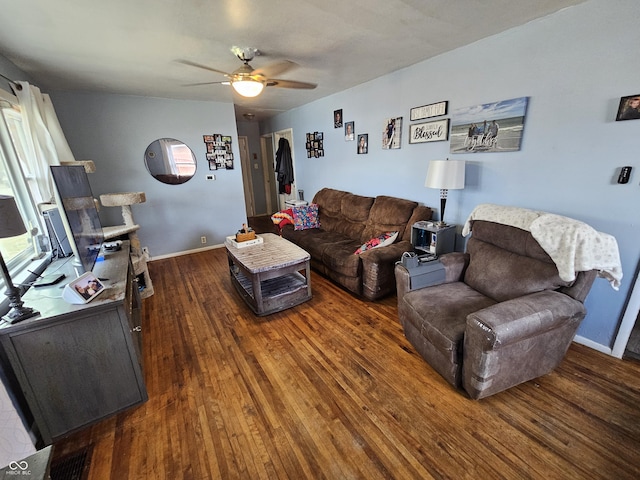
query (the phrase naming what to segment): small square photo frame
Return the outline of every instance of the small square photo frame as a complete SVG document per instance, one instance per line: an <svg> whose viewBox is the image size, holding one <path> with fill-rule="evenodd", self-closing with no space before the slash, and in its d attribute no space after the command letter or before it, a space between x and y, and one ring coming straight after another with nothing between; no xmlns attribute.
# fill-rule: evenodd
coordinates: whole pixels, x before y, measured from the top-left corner
<svg viewBox="0 0 640 480"><path fill-rule="evenodd" d="M104 285L92 272L87 272L67 284L63 296L66 301L76 304L84 304L90 302L106 289Z"/></svg>
<svg viewBox="0 0 640 480"><path fill-rule="evenodd" d="M632 120L636 119L640 119L640 94L621 97L618 110L616 117L616 121Z"/></svg>

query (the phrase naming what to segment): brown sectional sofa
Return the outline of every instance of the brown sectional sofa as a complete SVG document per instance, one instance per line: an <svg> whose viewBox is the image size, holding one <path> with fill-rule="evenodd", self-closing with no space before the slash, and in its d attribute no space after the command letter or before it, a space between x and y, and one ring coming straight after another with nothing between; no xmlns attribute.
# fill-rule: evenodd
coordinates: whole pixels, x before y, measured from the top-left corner
<svg viewBox="0 0 640 480"><path fill-rule="evenodd" d="M315 195L313 202L318 205L320 228L297 230L290 224L283 227L282 236L303 248L310 253L312 267L348 290L369 300L376 300L394 292L396 288L394 270L395 262L401 258L403 252L412 250L411 240L411 227L416 221L432 219L432 210L413 201L387 196L367 197L329 188L324 188ZM398 237L393 244L368 250L358 255L353 254L362 244L384 232L398 231Z"/></svg>

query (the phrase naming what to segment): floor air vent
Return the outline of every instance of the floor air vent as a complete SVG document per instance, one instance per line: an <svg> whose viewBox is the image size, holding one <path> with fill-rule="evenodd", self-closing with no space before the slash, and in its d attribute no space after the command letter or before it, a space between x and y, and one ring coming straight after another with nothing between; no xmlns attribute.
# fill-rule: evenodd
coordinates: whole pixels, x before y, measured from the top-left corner
<svg viewBox="0 0 640 480"><path fill-rule="evenodd" d="M88 477L92 451L93 447L91 446L83 449L53 460L51 465L50 472L51 480L86 480Z"/></svg>

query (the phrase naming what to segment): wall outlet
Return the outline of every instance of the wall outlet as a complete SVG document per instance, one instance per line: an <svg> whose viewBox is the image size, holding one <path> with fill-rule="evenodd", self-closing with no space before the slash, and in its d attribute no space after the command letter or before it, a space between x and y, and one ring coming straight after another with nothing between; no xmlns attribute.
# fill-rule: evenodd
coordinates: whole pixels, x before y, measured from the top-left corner
<svg viewBox="0 0 640 480"><path fill-rule="evenodd" d="M202 244L206 244L207 242L206 236L201 236L201 242Z"/></svg>
<svg viewBox="0 0 640 480"><path fill-rule="evenodd" d="M206 179L209 180L215 180L215 175L211 174L207 174L209 175L206 175Z"/></svg>

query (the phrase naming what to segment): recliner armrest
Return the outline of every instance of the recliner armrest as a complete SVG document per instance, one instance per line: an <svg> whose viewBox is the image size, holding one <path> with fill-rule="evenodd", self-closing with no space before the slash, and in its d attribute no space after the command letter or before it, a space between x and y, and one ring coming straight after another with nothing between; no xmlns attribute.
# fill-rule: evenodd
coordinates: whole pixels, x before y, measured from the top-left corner
<svg viewBox="0 0 640 480"><path fill-rule="evenodd" d="M469 264L470 258L469 253L453 252L451 253L445 254L438 257L439 261L445 268L445 283L449 283L458 281L462 281L463 276L466 269Z"/></svg>
<svg viewBox="0 0 640 480"><path fill-rule="evenodd" d="M465 336L473 336L476 342L481 343L484 349L495 349L560 327L570 322L579 323L586 314L586 309L582 303L562 293L554 291L543 291L499 303L473 313L467 316L467 328Z"/></svg>
<svg viewBox="0 0 640 480"><path fill-rule="evenodd" d="M399 303L404 296L410 289L410 276L408 271L400 262L396 263L394 272L396 281L396 287L397 299Z"/></svg>

